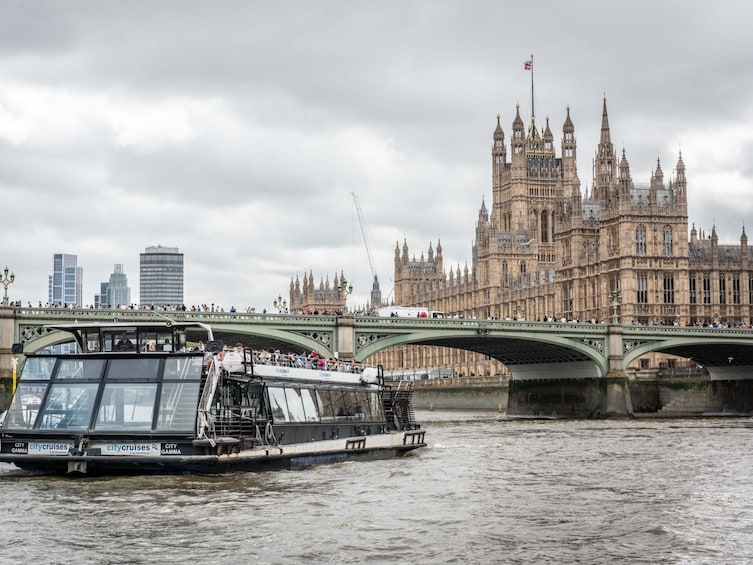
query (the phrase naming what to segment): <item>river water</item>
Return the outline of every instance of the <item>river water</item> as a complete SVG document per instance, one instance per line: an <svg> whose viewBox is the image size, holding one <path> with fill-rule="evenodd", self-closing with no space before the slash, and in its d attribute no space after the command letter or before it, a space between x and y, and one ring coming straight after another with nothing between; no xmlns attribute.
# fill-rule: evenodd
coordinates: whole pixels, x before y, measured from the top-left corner
<svg viewBox="0 0 753 565"><path fill-rule="evenodd" d="M753 560L753 419L632 420L626 421L509 420L494 412L418 412L431 446L406 458L319 466L302 471L230 474L222 476L173 476L72 479L22 475L9 465L0 464L0 563L110 564L133 563L523 563L746 563Z"/></svg>

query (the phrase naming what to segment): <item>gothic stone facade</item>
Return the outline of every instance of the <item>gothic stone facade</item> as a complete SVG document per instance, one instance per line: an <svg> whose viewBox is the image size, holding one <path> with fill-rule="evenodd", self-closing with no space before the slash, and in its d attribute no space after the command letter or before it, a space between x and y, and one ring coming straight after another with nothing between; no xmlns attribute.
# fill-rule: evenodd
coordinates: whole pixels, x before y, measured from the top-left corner
<svg viewBox="0 0 753 565"><path fill-rule="evenodd" d="M620 323L657 324L750 323L753 278L746 234L742 232L740 245L719 245L715 228L707 238L693 227L688 241L687 180L681 153L670 178L666 180L659 160L648 183L634 182L624 150L619 158L612 143L605 98L603 105L600 138L593 162L592 192L583 196L576 166L577 144L569 108L562 128L561 153L557 155L548 118L542 132L533 116L527 129L517 109L508 150L498 115L492 143L492 195L491 210L482 202L476 224L471 266L444 271L441 243L416 259L410 256L407 242L395 249L395 304L440 310L449 316L483 319L571 320L604 322L616 315ZM504 367L482 356L468 352L414 346L400 348L374 356L388 368L425 367L452 367L457 374L478 375L504 373Z"/></svg>
<svg viewBox="0 0 753 565"><path fill-rule="evenodd" d="M321 279L318 285L314 282L313 272L304 275L302 284L297 276L290 281L289 296L289 311L294 313L315 314L342 314L347 311L346 304L348 282L342 272L334 275L333 283L331 284L328 276Z"/></svg>

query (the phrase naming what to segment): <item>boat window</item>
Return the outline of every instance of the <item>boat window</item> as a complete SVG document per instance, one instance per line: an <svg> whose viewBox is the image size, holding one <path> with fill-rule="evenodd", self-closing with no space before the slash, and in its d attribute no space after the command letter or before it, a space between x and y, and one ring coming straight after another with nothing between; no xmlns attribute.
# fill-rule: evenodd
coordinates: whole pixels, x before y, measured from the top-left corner
<svg viewBox="0 0 753 565"><path fill-rule="evenodd" d="M55 362L55 358L47 357L46 358L28 357L24 365L19 380L49 380L53 371Z"/></svg>
<svg viewBox="0 0 753 565"><path fill-rule="evenodd" d="M32 429L35 423L41 403L47 388L47 384L27 384L22 382L17 389L12 402L8 409L3 427L5 429Z"/></svg>
<svg viewBox="0 0 753 565"><path fill-rule="evenodd" d="M199 381L177 382L163 383L156 429L158 431L191 431L195 429L200 383Z"/></svg>
<svg viewBox="0 0 753 565"><path fill-rule="evenodd" d="M355 404L353 408L353 415L356 419L363 420L369 412L369 395L367 391L360 391L355 393Z"/></svg>
<svg viewBox="0 0 753 565"><path fill-rule="evenodd" d="M370 409L371 419L377 421L384 421L384 413L382 399L378 393L369 393L370 401Z"/></svg>
<svg viewBox="0 0 753 565"><path fill-rule="evenodd" d="M178 380L187 380L200 379L203 365L203 356L196 356L192 357L170 357L165 359L163 374L163 379Z"/></svg>
<svg viewBox="0 0 753 565"><path fill-rule="evenodd" d="M104 347L105 351L130 352L136 352L136 331L133 329L128 329L124 328L114 332L107 332L104 336Z"/></svg>
<svg viewBox="0 0 753 565"><path fill-rule="evenodd" d="M87 330L85 329L81 331L82 342L83 342L85 348L84 352L100 352L100 334L99 329L91 329Z"/></svg>
<svg viewBox="0 0 753 565"><path fill-rule="evenodd" d="M320 391L315 391L320 409L321 417L321 422L330 422L335 420L335 415L336 411L331 399L330 391L324 390L318 390Z"/></svg>
<svg viewBox="0 0 753 565"><path fill-rule="evenodd" d="M55 377L55 381L64 380L99 380L105 363L104 359L60 359Z"/></svg>
<svg viewBox="0 0 753 565"><path fill-rule="evenodd" d="M306 417L306 421L313 422L320 422L320 416L315 396L315 390L302 388L300 392Z"/></svg>
<svg viewBox="0 0 753 565"><path fill-rule="evenodd" d="M345 411L343 415L348 419L363 419L363 410L359 403L358 393L349 391L344 393Z"/></svg>
<svg viewBox="0 0 753 565"><path fill-rule="evenodd" d="M46 402L37 419L37 429L84 429L88 428L94 404L94 400L99 383L83 383L71 384L56 383L51 386Z"/></svg>
<svg viewBox="0 0 753 565"><path fill-rule="evenodd" d="M153 352L157 350L157 332L153 331L148 332L141 332L139 339L139 350L143 352Z"/></svg>
<svg viewBox="0 0 753 565"><path fill-rule="evenodd" d="M95 423L95 428L100 431L105 430L151 430L152 424L157 387L157 383L106 383Z"/></svg>
<svg viewBox="0 0 753 565"><path fill-rule="evenodd" d="M348 415L348 403L346 398L349 393L346 391L339 390L337 391L331 391L331 395L334 411L335 409L336 420L346 420Z"/></svg>
<svg viewBox="0 0 753 565"><path fill-rule="evenodd" d="M287 403L285 395L285 391L283 388L275 387L268 387L269 397L273 420L275 422L285 422L290 420L287 408Z"/></svg>
<svg viewBox="0 0 753 565"><path fill-rule="evenodd" d="M158 376L160 360L159 358L143 356L118 359L114 359L110 361L107 373L106 380L152 381L156 381Z"/></svg>
<svg viewBox="0 0 753 565"><path fill-rule="evenodd" d="M306 418L300 389L296 388L284 388L286 396L290 419L291 422L305 422Z"/></svg>

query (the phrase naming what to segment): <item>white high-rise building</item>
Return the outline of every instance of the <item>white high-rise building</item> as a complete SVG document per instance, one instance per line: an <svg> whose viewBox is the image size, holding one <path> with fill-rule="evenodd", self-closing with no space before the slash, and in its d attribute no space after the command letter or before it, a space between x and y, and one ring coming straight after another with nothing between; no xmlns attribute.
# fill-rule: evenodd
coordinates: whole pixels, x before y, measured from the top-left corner
<svg viewBox="0 0 753 565"><path fill-rule="evenodd" d="M158 306L181 307L184 303L183 293L184 287L184 257L177 247L164 247L160 245L146 248L144 253L140 254L140 305L145 306L151 305Z"/></svg>

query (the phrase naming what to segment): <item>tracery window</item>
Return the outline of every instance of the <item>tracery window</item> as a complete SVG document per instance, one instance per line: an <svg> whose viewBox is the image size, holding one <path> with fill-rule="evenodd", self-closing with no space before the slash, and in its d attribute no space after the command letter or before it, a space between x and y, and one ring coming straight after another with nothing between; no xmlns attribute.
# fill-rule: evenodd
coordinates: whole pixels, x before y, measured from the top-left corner
<svg viewBox="0 0 753 565"><path fill-rule="evenodd" d="M663 256L668 257L673 256L673 241L672 228L669 226L665 226L662 233L663 251Z"/></svg>
<svg viewBox="0 0 753 565"><path fill-rule="evenodd" d="M549 229L548 224L548 214L546 210L541 212L541 224L540 222L541 230L541 242L546 243L549 241L548 234Z"/></svg>
<svg viewBox="0 0 753 565"><path fill-rule="evenodd" d="M645 226L641 225L636 228L636 255L642 256L646 256L646 230Z"/></svg>
<svg viewBox="0 0 753 565"><path fill-rule="evenodd" d="M672 273L664 273L664 304L674 304L675 300L674 291L674 278Z"/></svg>
<svg viewBox="0 0 753 565"><path fill-rule="evenodd" d="M647 282L648 278L646 273L639 273L637 279L637 303L642 304L648 304L648 287Z"/></svg>

